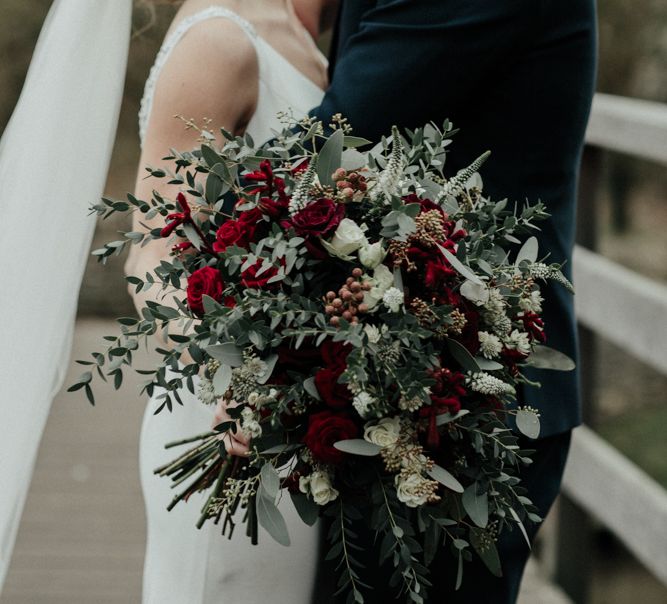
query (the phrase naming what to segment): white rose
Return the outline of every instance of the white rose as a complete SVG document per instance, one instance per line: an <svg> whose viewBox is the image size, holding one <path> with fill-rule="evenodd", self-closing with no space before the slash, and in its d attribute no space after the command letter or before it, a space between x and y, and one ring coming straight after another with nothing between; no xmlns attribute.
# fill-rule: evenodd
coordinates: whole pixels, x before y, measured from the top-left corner
<svg viewBox="0 0 667 604"><path fill-rule="evenodd" d="M385 293L393 284L394 280L393 275L389 268L382 264L380 264L374 269L372 278L370 280L373 287L368 291L364 292L364 303L366 303L370 309L374 308L382 299Z"/></svg>
<svg viewBox="0 0 667 604"><path fill-rule="evenodd" d="M399 474L395 476L396 491L398 499L409 507L415 508L426 504L428 497L427 491L423 487L424 480L422 476L415 473L405 475Z"/></svg>
<svg viewBox="0 0 667 604"><path fill-rule="evenodd" d="M314 471L310 476L309 485L311 494L315 503L322 506L327 504L337 498L340 493L332 487L328 473L320 471Z"/></svg>
<svg viewBox="0 0 667 604"><path fill-rule="evenodd" d="M362 265L368 268L373 269L380 265L386 255L386 252L383 248L381 242L377 242L369 245L368 243L359 249L359 259Z"/></svg>
<svg viewBox="0 0 667 604"><path fill-rule="evenodd" d="M364 231L352 219L344 218L338 226L330 242L323 242L324 247L332 254L341 257L347 256L368 244Z"/></svg>
<svg viewBox="0 0 667 604"><path fill-rule="evenodd" d="M397 416L392 418L384 418L375 424L366 424L364 432L364 439L369 442L377 445L381 447L389 447L394 445L398 441L400 434L400 420Z"/></svg>

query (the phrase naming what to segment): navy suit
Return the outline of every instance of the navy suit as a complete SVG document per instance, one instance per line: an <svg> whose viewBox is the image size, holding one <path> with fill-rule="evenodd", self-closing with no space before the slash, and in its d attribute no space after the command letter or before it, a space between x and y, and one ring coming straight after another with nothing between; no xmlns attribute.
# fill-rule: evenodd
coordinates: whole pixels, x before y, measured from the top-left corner
<svg viewBox="0 0 667 604"><path fill-rule="evenodd" d="M493 153L481 171L487 195L519 202L543 200L551 216L538 235L542 252L556 262L570 261L574 238L577 175L595 79L596 31L594 0L347 0L343 3L334 39L331 85L320 106L311 113L328 124L333 113L341 113L350 120L356 134L376 141L394 125L410 128L449 118L459 130L447 161L447 174L453 174L488 148ZM528 376L542 383L542 389L526 388L519 398L542 412L542 438L535 443L537 461L524 478L545 515L558 490L569 441L569 431L581 421L577 373L533 371ZM528 551L520 545L520 535L509 533L500 545L505 575L502 586L474 564L467 566L463 583L477 582L476 590L466 596L468 602L513 602ZM543 287L545 320L548 344L577 360L577 348L572 296L560 286ZM450 577L439 568L433 574L437 579L428 602L455 602L463 595L451 596ZM322 589L331 569L322 563ZM317 603L337 601L320 592ZM387 594L376 601L387 601ZM564 272L570 275L569 263Z"/></svg>

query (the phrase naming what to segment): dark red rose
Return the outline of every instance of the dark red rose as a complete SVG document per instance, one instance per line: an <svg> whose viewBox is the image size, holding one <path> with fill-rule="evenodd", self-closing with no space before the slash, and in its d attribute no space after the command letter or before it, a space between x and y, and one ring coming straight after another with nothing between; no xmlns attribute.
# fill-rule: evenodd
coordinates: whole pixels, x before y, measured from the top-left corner
<svg viewBox="0 0 667 604"><path fill-rule="evenodd" d="M321 355L324 363L324 367L329 369L337 373L341 373L346 369L347 365L346 359L352 349L352 346L348 344L347 345L342 342L334 342L333 340L327 339L322 344L320 348Z"/></svg>
<svg viewBox="0 0 667 604"><path fill-rule="evenodd" d="M441 442L436 420L437 416L448 412L456 414L462 407L461 399L466 393L464 386L465 376L459 372L454 372L446 368L442 368L432 371L431 376L437 381L431 388L431 397L432 405L423 407L419 411L420 418L428 420L427 437L427 445L432 449L436 450Z"/></svg>
<svg viewBox="0 0 667 604"><path fill-rule="evenodd" d="M203 314L204 310L202 296L206 295L214 299L219 302L222 298L222 294L225 286L221 276L220 271L212 267L206 266L195 271L188 277L186 293L188 306L195 314Z"/></svg>
<svg viewBox="0 0 667 604"><path fill-rule="evenodd" d="M466 321L461 334L454 339L460 342L474 357L479 351L480 347L480 343L478 335L479 329L479 312L470 304L464 303L462 307L458 309L464 314Z"/></svg>
<svg viewBox="0 0 667 604"><path fill-rule="evenodd" d="M248 230L244 224L237 220L228 220L216 231L216 239L213 245L213 250L219 253L225 252L228 247L232 246L236 246L244 248L248 248Z"/></svg>
<svg viewBox="0 0 667 604"><path fill-rule="evenodd" d="M337 382L342 373L326 368L319 370L315 375L315 385L324 403L331 408L340 409L347 407L350 403L352 399L352 394L346 384Z"/></svg>
<svg viewBox="0 0 667 604"><path fill-rule="evenodd" d="M289 219L282 222L284 228L293 228L298 236L311 238L323 236L336 228L343 218L345 214L345 206L327 198L321 198L305 206L306 207L295 214Z"/></svg>
<svg viewBox="0 0 667 604"><path fill-rule="evenodd" d="M254 242L258 228L262 226L262 211L256 208L240 213L238 220L231 219L222 224L216 233L216 240L213 244L213 249L219 253L224 252L229 246L236 246L249 249L250 243Z"/></svg>
<svg viewBox="0 0 667 604"><path fill-rule="evenodd" d="M312 453L315 459L324 463L339 464L344 460L345 454L332 446L338 441L356 438L358 434L358 428L354 421L345 414L337 413L326 410L310 416L308 429L303 441Z"/></svg>
<svg viewBox="0 0 667 604"><path fill-rule="evenodd" d="M275 282L270 284L268 282L271 278L278 274L278 267L272 266L258 275L258 273L263 265L263 260L258 258L257 262L245 270L241 274L241 283L245 288L268 289L279 287L279 283Z"/></svg>
<svg viewBox="0 0 667 604"><path fill-rule="evenodd" d="M442 256L435 260L429 261L426 264L424 276L424 284L428 289L439 290L449 281L457 275L456 271L452 269L448 262Z"/></svg>
<svg viewBox="0 0 667 604"><path fill-rule="evenodd" d="M297 350L287 345L282 345L277 348L278 360L275 368L298 371L304 373L309 373L311 369L322 365L322 360L320 352L320 348L314 346L311 339L306 338L301 346Z"/></svg>

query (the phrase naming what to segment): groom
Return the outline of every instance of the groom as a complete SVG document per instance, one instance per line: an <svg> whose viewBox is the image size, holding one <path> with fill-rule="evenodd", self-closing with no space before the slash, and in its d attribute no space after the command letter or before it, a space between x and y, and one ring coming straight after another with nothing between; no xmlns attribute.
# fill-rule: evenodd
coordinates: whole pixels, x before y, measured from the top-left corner
<svg viewBox="0 0 667 604"><path fill-rule="evenodd" d="M594 84L596 45L594 0L344 0L334 36L331 64L331 85L320 106L310 113L328 124L332 114L342 113L354 128L354 134L376 141L394 125L410 128L449 118L460 130L447 163L447 174L453 174L488 148L493 152L482 171L486 193L493 198L519 202L543 200L551 217L541 224L540 248L553 262L570 261L574 238L577 173ZM543 429L539 440L523 444L535 450L534 463L523 472L523 482L544 517L558 492L572 430L581 420L576 373L533 371L529 377L542 383L541 389L527 388L521 394L522 402L540 410ZM503 578L495 578L478 559L464 566L463 588L454 591L456 568L445 547L432 565L428 603L507 604L515 602L529 551L518 530L505 533L498 544L503 566ZM545 286L544 319L549 345L576 359L576 336L572 297L561 287ZM314 601L318 604L336 603L333 566L323 560L327 549L322 532L322 557ZM379 604L396 599L387 586L388 575L380 574L371 581L375 588L365 601ZM377 560L372 534L366 534L369 566ZM528 528L534 538L536 525Z"/></svg>

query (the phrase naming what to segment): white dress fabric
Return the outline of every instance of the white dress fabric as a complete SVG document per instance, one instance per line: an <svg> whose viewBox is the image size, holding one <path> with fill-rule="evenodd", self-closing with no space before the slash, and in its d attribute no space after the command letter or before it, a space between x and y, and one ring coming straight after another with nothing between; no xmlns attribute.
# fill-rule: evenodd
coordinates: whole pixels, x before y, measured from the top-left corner
<svg viewBox="0 0 667 604"><path fill-rule="evenodd" d="M0 270L0 328L3 340L0 349L0 591L6 576L41 437L55 393L61 388L69 362L78 295L96 220L87 209L102 196L114 141L122 96L130 33L132 0L55 0L43 25L20 98L0 140Z"/></svg>
<svg viewBox="0 0 667 604"><path fill-rule="evenodd" d="M140 441L140 470L147 515L147 542L143 584L143 604L264 604L269 601L284 604L305 604L310 602L316 566L318 530L307 526L300 520L288 496L283 497L279 505L288 525L292 545L287 548L276 543L260 527L259 546L251 546L243 525L237 524L232 541L221 535L221 527L210 522L198 531L195 525L205 498L200 495L180 503L169 513L166 509L174 494L169 479L155 476L153 470L174 457L174 450L164 450L164 443L207 431L211 425L213 410L203 404L187 390L180 392L184 405L154 414L161 401L154 397L149 400L142 425ZM259 66L259 88L256 111L246 128L256 142L268 141L280 127L276 113L291 109L298 118L320 102L323 92L256 33L252 25L230 10L220 7L211 7L182 21L165 41L147 81L140 114L140 132L143 139L150 114L155 86L161 70L173 49L185 34L196 35L196 25L207 19L221 18L233 21L246 33L256 49Z"/></svg>

